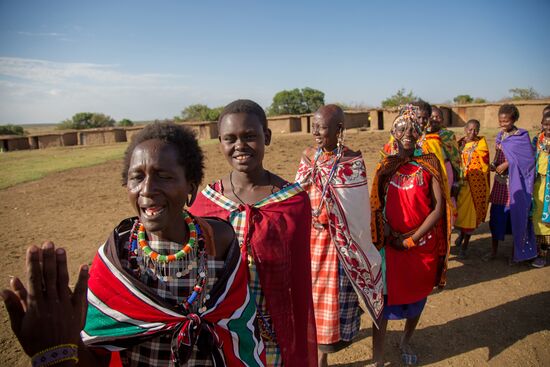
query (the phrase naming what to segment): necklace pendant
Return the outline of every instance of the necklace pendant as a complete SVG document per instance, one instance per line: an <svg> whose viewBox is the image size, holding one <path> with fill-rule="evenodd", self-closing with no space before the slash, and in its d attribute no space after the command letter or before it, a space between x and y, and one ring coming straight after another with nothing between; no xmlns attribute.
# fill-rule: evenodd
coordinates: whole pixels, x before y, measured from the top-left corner
<svg viewBox="0 0 550 367"><path fill-rule="evenodd" d="M313 209L312 211L312 215L315 217L319 217L320 213L321 215L321 211L318 207L317 209Z"/></svg>

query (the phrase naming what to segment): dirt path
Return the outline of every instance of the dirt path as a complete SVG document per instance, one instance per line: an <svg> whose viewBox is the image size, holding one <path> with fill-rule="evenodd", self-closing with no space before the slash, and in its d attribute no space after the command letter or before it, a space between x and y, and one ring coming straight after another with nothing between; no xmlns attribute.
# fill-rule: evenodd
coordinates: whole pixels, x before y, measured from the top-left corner
<svg viewBox="0 0 550 367"><path fill-rule="evenodd" d="M448 288L430 296L413 341L421 365L451 366L478 366L483 365L506 366L550 366L550 268L534 269L524 265L508 266L505 256L511 252L511 238L501 245L499 258L491 263L484 263L478 258L490 249L490 234L487 226L483 225L472 238L468 260L459 261L453 247L448 276ZM96 167L78 169L51 175L39 181L19 185L0 191L0 218L5 234L0 247L5 255L0 258L0 286L6 286L10 275L22 276L25 249L30 244L49 239L67 248L71 275L75 275L78 264L90 262L98 246L120 220L133 214L127 201L124 188L120 184L121 161L114 161ZM287 179L293 180L302 149L313 141L309 135L276 136L266 155L266 167ZM348 348L328 358L331 366L363 366L371 361L372 330L369 320L364 315L359 340ZM4 307L0 307L0 366L25 366L29 365L11 332ZM378 157L378 151L387 138L387 133L351 132L347 135L347 145L363 152L371 178ZM205 183L213 180L228 171L228 165L220 157L215 144L206 146L207 166ZM401 365L396 346L403 326L403 322L390 322L386 356L391 365Z"/></svg>

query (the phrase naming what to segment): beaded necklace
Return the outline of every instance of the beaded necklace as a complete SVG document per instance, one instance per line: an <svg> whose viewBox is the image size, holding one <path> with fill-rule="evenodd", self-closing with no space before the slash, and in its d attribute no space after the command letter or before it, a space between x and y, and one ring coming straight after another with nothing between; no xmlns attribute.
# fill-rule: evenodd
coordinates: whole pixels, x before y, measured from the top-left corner
<svg viewBox="0 0 550 367"><path fill-rule="evenodd" d="M538 149L546 152L547 153L549 153L550 151L550 139L545 136L544 132L541 132L537 140L537 147Z"/></svg>
<svg viewBox="0 0 550 367"><path fill-rule="evenodd" d="M317 208L312 210L312 215L317 218L321 213L321 209L324 203L325 196L328 186L332 179L336 171L339 162L343 154L343 145L339 144L335 150L327 153L323 152L322 148L318 148L316 153L312 167L311 179L313 183L316 171L317 164L319 157L323 154L330 156L336 154L335 159L330 171L328 178L323 185L320 202Z"/></svg>
<svg viewBox="0 0 550 367"><path fill-rule="evenodd" d="M193 290L189 296L183 299L181 306L187 310L199 299L199 305L203 305L208 296L203 296L203 291L206 285L208 273L207 256L205 248L205 241L200 227L186 211L182 211L182 215L189 229L189 241L183 245L182 249L175 254L161 255L151 249L148 243L145 230L142 224L137 221L134 225L130 236L129 255L130 264L135 264L134 269L135 276L139 278L142 270L149 270L160 280L166 282L175 278L181 278L188 275L195 267L197 270L196 279ZM204 311L204 306L199 309L200 313Z"/></svg>

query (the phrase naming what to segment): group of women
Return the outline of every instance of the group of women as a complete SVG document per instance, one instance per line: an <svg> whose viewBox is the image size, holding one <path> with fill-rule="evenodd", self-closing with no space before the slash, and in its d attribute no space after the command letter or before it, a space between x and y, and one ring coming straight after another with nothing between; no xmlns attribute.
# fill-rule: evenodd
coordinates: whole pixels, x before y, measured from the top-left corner
<svg viewBox="0 0 550 367"><path fill-rule="evenodd" d="M312 129L316 147L304 150L294 184L263 168L264 148L272 142L264 110L251 100L237 100L224 107L218 122L220 150L232 171L198 192L203 176L203 154L191 130L171 123L152 123L138 133L126 150L122 179L136 216L122 221L99 249L90 269L83 264L73 291L69 287L66 251L49 242L27 249L27 287L17 277L11 280L11 289L2 291L13 331L34 366L66 365L107 366L304 366L327 365L327 354L348 346L359 331L361 310L368 312L373 321L373 365L383 366L384 342L387 320L407 319L400 346L402 363L413 366L418 360L409 342L433 286L444 287L452 220L463 229L464 250L471 230L483 220L475 194L481 179L471 172L487 158L471 153L465 173L444 162L460 156L455 152L437 155L426 148L431 140L453 141L438 129L435 121L427 133L430 114L422 103L403 107L392 126L391 154L385 154L377 167L370 195L363 156L344 144L344 112L336 105L322 106L313 116ZM461 142L463 160L467 152L478 152L484 146L476 136L480 126L467 123L465 140ZM458 195L458 214L456 218L453 186L462 175L463 186ZM475 208L475 218L461 215L461 207ZM536 144L546 147L545 134ZM549 215L546 201L541 212Z"/></svg>

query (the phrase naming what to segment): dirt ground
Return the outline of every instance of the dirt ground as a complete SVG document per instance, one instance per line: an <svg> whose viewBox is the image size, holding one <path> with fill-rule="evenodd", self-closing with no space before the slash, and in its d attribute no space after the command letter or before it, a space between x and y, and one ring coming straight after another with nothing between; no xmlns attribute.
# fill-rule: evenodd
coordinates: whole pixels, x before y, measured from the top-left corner
<svg viewBox="0 0 550 367"><path fill-rule="evenodd" d="M511 252L511 237L500 246L499 258L490 263L484 263L479 258L490 249L490 231L485 223L478 229L471 242L469 259L458 261L456 248L452 248L448 276L448 285L443 291L435 291L430 297L413 339L413 345L419 356L419 365L448 366L550 366L550 267L535 269L523 264L509 266L506 258ZM50 175L38 181L22 184L0 191L0 218L5 234L0 247L5 255L0 258L0 286L7 286L10 275L23 276L25 248L30 244L38 244L47 238L68 249L71 276L75 275L79 263L90 263L97 248L120 220L133 214L126 199L125 190L120 183L121 161L113 161L96 167L77 169ZM302 149L313 142L311 136L303 134L276 137L266 153L265 164L268 169L289 180L293 179ZM370 321L364 314L359 338L353 345L338 353L328 356L331 366L362 366L372 361L372 330ZM388 137L387 133L351 131L346 137L347 146L362 150L371 178L379 156L377 152ZM0 365L16 367L29 365L11 331L4 306L0 308ZM216 144L206 145L207 166L205 184L228 172L228 166L218 153ZM389 323L385 356L390 366L401 365L397 345L404 323L395 321Z"/></svg>

